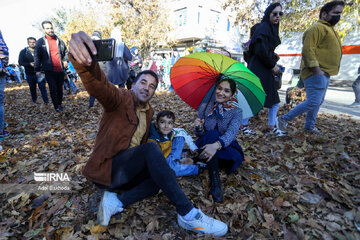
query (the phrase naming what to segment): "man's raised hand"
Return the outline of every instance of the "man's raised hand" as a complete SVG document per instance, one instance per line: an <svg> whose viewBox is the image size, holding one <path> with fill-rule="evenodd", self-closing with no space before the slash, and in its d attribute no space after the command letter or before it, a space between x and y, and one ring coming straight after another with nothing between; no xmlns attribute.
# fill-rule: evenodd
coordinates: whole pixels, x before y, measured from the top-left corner
<svg viewBox="0 0 360 240"><path fill-rule="evenodd" d="M80 32L71 34L71 38L69 44L69 52L75 59L78 63L85 65L90 66L92 62L92 59L90 55L89 50L91 51L93 55L96 55L97 53L95 46L92 41L92 40L85 32L81 31ZM88 48L86 46L87 44Z"/></svg>

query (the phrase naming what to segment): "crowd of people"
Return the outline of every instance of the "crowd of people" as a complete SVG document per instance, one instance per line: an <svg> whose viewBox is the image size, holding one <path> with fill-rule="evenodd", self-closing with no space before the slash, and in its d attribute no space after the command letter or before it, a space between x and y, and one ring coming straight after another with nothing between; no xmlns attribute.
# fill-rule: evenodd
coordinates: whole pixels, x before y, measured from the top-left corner
<svg viewBox="0 0 360 240"><path fill-rule="evenodd" d="M248 126L249 119L242 119L242 111L235 96L237 86L233 79L223 77L216 82L215 101L200 105L197 118L194 123L194 135L198 138L195 142L184 129L174 128L175 114L165 109L157 114L156 120L152 122L154 111L149 103L158 87L171 91L170 70L181 55L175 48L172 54L159 55L155 54L144 63L137 47L128 48L122 41L120 32L117 28L110 34L117 42L115 59L105 62L94 62L91 56L98 53L92 40L103 39L100 31L94 31L91 37L81 31L73 34L69 44L69 52L63 41L54 34L52 23L44 20L42 26L45 36L37 40L31 37L28 38L28 47L22 50L19 57L19 64L25 67L26 79L29 85L32 102L37 102L36 85L40 90L44 104L49 104L46 88L47 81L51 99L56 112L62 112L64 80L68 80L67 87L76 94L77 88L74 82L79 77L90 96L89 107L93 107L95 99L100 102L104 110L92 154L83 170L83 175L97 186L104 191L99 207L97 218L99 225L108 226L112 215L123 211L128 206L156 194L161 190L176 208L178 223L182 228L201 233L223 236L229 231L227 224L208 216L194 206L177 183L176 177L191 175L207 170L209 175L210 183L209 195L215 203L222 203L224 199L219 170L225 169L226 174L232 174L241 164L244 159L244 152L235 138L241 129L246 135L255 133ZM276 78L283 67L278 65L279 57L274 51L280 43L279 26L283 10L279 3L273 3L266 9L262 21L251 29L250 39L246 46L245 59L249 68L260 80L266 94L264 107L269 109L268 131L284 137L288 122L303 113L307 113L304 129L312 134L320 132L315 126L317 114L322 103L329 83L330 76L338 74L341 56L341 43L338 35L333 28L340 19L344 4L343 0L326 3L321 9L319 20L307 29L303 37L301 76L305 83L307 96L306 100L288 113L278 118L277 112L280 99L277 91ZM0 138L9 133L4 130L4 116L3 99L8 50L0 34L0 54L1 59L0 72ZM191 159L182 157L185 142L190 149L193 157ZM121 195L114 192L121 189Z"/></svg>

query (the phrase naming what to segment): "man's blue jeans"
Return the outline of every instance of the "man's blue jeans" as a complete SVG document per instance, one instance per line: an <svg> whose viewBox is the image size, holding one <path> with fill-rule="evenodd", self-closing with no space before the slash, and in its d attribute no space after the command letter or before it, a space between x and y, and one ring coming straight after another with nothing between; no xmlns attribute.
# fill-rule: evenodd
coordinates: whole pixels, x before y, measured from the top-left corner
<svg viewBox="0 0 360 240"><path fill-rule="evenodd" d="M0 134L3 134L5 119L4 101L4 92L6 80L6 76L1 76L0 79Z"/></svg>
<svg viewBox="0 0 360 240"><path fill-rule="evenodd" d="M298 105L293 109L286 114L282 116L282 119L289 121L302 114L306 112L305 128L310 130L314 128L318 112L324 100L329 83L330 78L325 75L313 75L305 79L306 96L306 100L302 103Z"/></svg>
<svg viewBox="0 0 360 240"><path fill-rule="evenodd" d="M46 80L44 79L40 82L37 81L37 76L35 75L27 75L27 79L26 79L29 85L32 100L35 104L37 100L37 95L36 86L37 84L39 88L41 93L42 98L45 104L48 104L49 102L49 101L46 88Z"/></svg>

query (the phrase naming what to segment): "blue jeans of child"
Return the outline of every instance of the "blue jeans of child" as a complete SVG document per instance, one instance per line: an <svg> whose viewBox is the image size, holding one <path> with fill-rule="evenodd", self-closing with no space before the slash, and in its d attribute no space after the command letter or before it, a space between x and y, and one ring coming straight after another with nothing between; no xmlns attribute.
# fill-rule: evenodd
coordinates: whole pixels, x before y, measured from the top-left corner
<svg viewBox="0 0 360 240"><path fill-rule="evenodd" d="M38 85L39 88L41 93L42 98L45 104L48 104L49 102L49 101L46 88L46 80L44 79L40 82L37 81L37 76L35 75L27 75L27 79L26 79L29 85L32 100L35 104L37 100L37 95L36 86Z"/></svg>
<svg viewBox="0 0 360 240"><path fill-rule="evenodd" d="M6 76L0 76L0 134L2 134L4 129L5 118L4 101L4 92L6 80Z"/></svg>
<svg viewBox="0 0 360 240"><path fill-rule="evenodd" d="M282 119L289 121L302 114L302 113L306 113L306 117L305 124L304 128L310 130L314 128L318 112L324 100L328 87L330 80L329 76L323 75L313 75L305 79L306 96L306 100L302 103L298 105L293 109L286 114L282 116Z"/></svg>
<svg viewBox="0 0 360 240"><path fill-rule="evenodd" d="M180 160L184 145L185 139L184 141L184 137L175 137L172 142L172 148L171 152L167 158L166 159L167 162L171 169L174 170L176 177L183 176L194 175L198 174L198 168L196 165L192 165L182 164L178 161L176 160Z"/></svg>
<svg viewBox="0 0 360 240"><path fill-rule="evenodd" d="M158 193L160 189L164 192L165 196L169 199L171 203L175 205L177 212L182 216L186 215L194 207L188 199L178 184L174 173L170 168L166 161L164 156L159 147L156 143L150 142L120 152L113 157L112 161L111 182L110 189L127 190L117 196L125 207L137 202L147 197L153 196Z"/></svg>

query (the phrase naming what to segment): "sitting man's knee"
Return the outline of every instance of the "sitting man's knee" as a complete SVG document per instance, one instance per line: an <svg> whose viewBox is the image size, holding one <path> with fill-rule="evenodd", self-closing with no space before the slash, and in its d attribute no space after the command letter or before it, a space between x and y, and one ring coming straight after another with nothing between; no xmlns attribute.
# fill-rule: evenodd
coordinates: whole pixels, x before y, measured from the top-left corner
<svg viewBox="0 0 360 240"><path fill-rule="evenodd" d="M161 150L158 144L154 142L149 142L143 145L144 147L144 151L151 152L160 151L161 153Z"/></svg>

